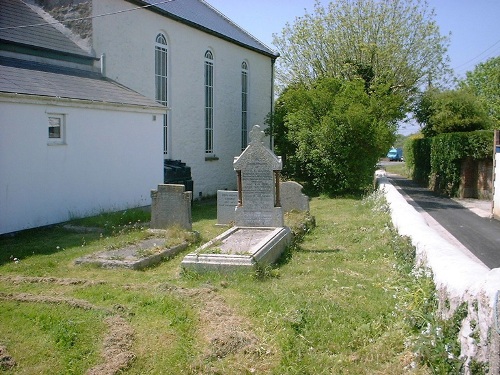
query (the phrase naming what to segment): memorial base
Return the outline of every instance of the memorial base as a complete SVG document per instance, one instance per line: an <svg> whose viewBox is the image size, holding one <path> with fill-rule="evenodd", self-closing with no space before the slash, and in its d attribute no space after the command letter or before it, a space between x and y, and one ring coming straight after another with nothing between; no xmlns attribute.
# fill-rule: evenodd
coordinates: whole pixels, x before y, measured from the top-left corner
<svg viewBox="0 0 500 375"><path fill-rule="evenodd" d="M182 268L193 270L200 272L207 271L216 271L223 272L241 270L251 270L258 266L265 266L274 263L290 243L292 239L292 235L289 227L233 227L202 246L193 253L188 254L181 263Z"/></svg>

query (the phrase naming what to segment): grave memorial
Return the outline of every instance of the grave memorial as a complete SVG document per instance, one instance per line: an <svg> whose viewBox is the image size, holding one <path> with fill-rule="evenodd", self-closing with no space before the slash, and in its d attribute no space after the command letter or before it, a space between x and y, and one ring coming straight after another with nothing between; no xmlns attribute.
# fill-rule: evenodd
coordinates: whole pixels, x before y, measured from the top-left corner
<svg viewBox="0 0 500 375"><path fill-rule="evenodd" d="M277 156L263 144L264 133L259 125L255 125L250 133L251 142L239 157L234 158L233 166L236 172L238 189L237 196L237 204L234 210L234 220L235 226L220 235L185 257L181 264L185 268L190 268L200 271L213 269L222 271L241 267L252 268L258 265L271 264L276 260L290 242L292 237L290 229L284 226L284 216L280 201L280 171L282 167L281 158Z"/></svg>
<svg viewBox="0 0 500 375"><path fill-rule="evenodd" d="M235 222L235 209L238 203L238 191L218 190L217 193L217 225L227 225Z"/></svg>
<svg viewBox="0 0 500 375"><path fill-rule="evenodd" d="M151 205L151 218L150 229L165 229L174 225L178 225L182 228L190 231L192 230L191 205L192 191L185 191L185 186L180 184L160 184L157 189L151 191L152 204Z"/></svg>
<svg viewBox="0 0 500 375"><path fill-rule="evenodd" d="M309 197L302 193L303 186L295 181L287 181L281 183L280 191L282 207L284 212L296 211L309 212Z"/></svg>

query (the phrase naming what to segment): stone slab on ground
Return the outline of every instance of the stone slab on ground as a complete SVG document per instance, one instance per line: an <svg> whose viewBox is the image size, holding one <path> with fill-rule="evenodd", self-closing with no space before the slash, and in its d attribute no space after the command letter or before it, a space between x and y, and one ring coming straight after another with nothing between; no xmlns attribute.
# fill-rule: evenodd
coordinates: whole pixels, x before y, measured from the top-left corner
<svg viewBox="0 0 500 375"><path fill-rule="evenodd" d="M187 248L188 244L187 242L168 248L164 247L166 239L164 238L152 238L118 249L108 250L99 252L82 257L75 260L75 264L92 264L100 266L104 268L125 268L137 270L145 268L157 264L166 259L173 257L181 251Z"/></svg>
<svg viewBox="0 0 500 375"><path fill-rule="evenodd" d="M287 227L233 227L231 228L186 256L180 264L184 268L199 271L218 271L222 272L231 271L238 269L253 269L258 265L263 266L271 264L277 260L287 246L291 243L292 237L291 230Z"/></svg>

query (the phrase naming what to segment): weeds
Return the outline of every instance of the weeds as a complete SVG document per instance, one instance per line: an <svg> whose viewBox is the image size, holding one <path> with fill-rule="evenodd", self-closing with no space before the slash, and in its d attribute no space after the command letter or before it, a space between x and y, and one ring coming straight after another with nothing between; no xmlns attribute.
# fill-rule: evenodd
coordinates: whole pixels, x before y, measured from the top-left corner
<svg viewBox="0 0 500 375"><path fill-rule="evenodd" d="M215 273L199 274L182 270L180 265L183 255L194 251L198 245L214 238L226 228L216 227L216 204L208 202L193 205L193 228L198 231L200 240L190 241L191 246L178 256L155 267L140 272L122 269L104 270L93 267L75 267L74 259L120 244L140 241L149 235L140 227L150 219L144 212L120 214L78 221L78 225L108 228L102 236L98 233L74 233L57 226L18 234L13 238L0 238L0 245L8 254L0 259L0 287L9 295L36 295L36 301L3 301L0 305L0 338L16 364L12 373L84 373L99 364L101 348L106 342L107 315L103 311L115 311L133 334L122 335L128 360L120 373L127 374L179 373L264 374L343 374L402 374L414 365L413 374L427 374L437 360L449 366L449 359L437 358L438 350L447 349L456 357L450 338L456 328L451 322L448 328L435 315L436 301L431 279L424 270L413 270L414 249L407 239L398 237L391 227L387 206L378 192L363 199L318 197L311 200L311 211L317 221L288 214L286 221L300 240L289 247L274 266L260 267L252 274L242 272L229 275ZM46 302L65 299L78 299L96 308L88 310ZM13 282L21 276L29 280L46 280L42 282ZM80 283L63 283L64 278L86 281ZM186 234L179 232L173 236L183 240ZM17 263L9 259L10 254L21 260ZM98 285L87 281L102 280Z"/></svg>

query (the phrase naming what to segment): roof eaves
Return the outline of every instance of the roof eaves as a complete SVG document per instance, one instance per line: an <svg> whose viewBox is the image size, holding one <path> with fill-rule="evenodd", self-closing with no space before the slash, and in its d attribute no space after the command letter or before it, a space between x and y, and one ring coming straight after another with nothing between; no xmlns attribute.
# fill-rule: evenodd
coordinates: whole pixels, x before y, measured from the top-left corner
<svg viewBox="0 0 500 375"><path fill-rule="evenodd" d="M38 94L18 93L4 91L0 91L0 98L8 101L17 102L21 99L25 100L30 103L36 103L40 101L47 102L54 104L62 105L64 104L72 106L82 106L86 108L90 103L97 106L116 106L148 111L152 111L162 113L166 113L170 108L164 106L160 104L155 104L153 103L149 104L139 103L141 104L126 102L110 101L100 100L84 99L61 96L42 95Z"/></svg>
<svg viewBox="0 0 500 375"><path fill-rule="evenodd" d="M23 49L25 53L32 55L37 55L36 52L29 53L29 51L39 51L44 54L51 54L57 56L66 57L70 59L75 59L83 61L86 61L90 64L100 59L88 54L80 54L57 50L39 46L17 42L11 41L6 39L0 38L0 50L16 50L16 47ZM12 48L7 47L11 46Z"/></svg>
<svg viewBox="0 0 500 375"><path fill-rule="evenodd" d="M148 9L159 14L167 17L179 22L200 30L207 33L245 48L254 51L272 58L274 60L279 57L279 53L275 53L266 51L266 50L257 48L249 45L208 28L167 11L157 7L152 6L148 3L142 0L125 0L131 3L135 4L139 6L149 5Z"/></svg>

